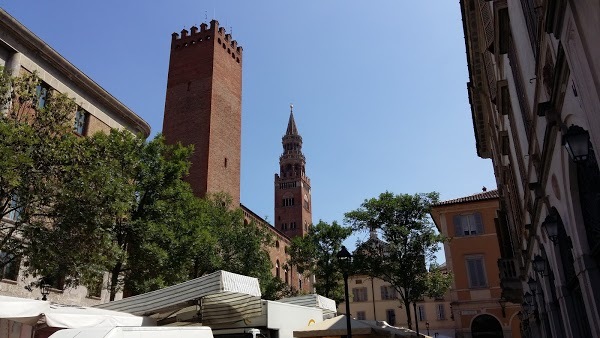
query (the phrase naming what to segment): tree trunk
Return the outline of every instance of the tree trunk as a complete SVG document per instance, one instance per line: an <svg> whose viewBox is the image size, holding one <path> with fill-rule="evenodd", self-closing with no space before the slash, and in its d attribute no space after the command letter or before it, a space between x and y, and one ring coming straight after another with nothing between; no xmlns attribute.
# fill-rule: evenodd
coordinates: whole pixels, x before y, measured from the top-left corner
<svg viewBox="0 0 600 338"><path fill-rule="evenodd" d="M110 301L114 301L117 292L118 286L119 275L121 272L122 266L122 262L118 261L115 265L111 271L111 275L110 292Z"/></svg>
<svg viewBox="0 0 600 338"><path fill-rule="evenodd" d="M408 301L404 301L404 307L406 312L407 318L407 323L408 329L412 329L412 321L410 311L410 302Z"/></svg>

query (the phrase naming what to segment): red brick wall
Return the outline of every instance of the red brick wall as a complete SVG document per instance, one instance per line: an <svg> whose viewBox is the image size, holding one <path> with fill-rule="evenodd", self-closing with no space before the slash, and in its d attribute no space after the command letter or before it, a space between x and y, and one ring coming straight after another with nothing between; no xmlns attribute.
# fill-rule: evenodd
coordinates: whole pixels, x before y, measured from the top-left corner
<svg viewBox="0 0 600 338"><path fill-rule="evenodd" d="M196 195L202 197L208 192L226 192L233 198L233 205L239 205L240 195L241 129L241 88L242 82L241 50L222 29L218 29L218 22L212 20L210 29L202 24L200 31L192 30L191 35L186 31L182 31L181 37L175 36L172 41L163 126L163 133L168 143L180 142L185 145L194 144L194 152L191 159L192 165L187 180L191 185Z"/></svg>
<svg viewBox="0 0 600 338"><path fill-rule="evenodd" d="M306 235L305 224L309 227L312 225L312 220L310 182L308 178L299 176L292 178L281 178L279 175L275 175L274 207L275 215L275 227L289 237L302 236ZM280 189L280 183L289 183L294 181L298 182L295 188ZM294 206L284 206L282 200L287 197L294 197ZM304 194L308 199L308 210L304 206ZM290 224L296 221L296 229L290 229ZM287 230L282 228L283 223L288 225Z"/></svg>

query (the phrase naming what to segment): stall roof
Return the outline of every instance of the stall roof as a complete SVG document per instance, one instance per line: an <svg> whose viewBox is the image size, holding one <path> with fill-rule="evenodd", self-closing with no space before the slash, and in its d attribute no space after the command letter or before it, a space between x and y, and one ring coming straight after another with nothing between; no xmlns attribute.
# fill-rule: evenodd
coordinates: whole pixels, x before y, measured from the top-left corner
<svg viewBox="0 0 600 338"><path fill-rule="evenodd" d="M189 306L199 304L198 300L207 296L217 294L228 295L235 294L252 299L256 298L260 299L261 295L258 279L225 271L218 271L211 274L204 276L182 283L155 291L103 304L94 306L101 309L121 311L137 315L152 316L176 311Z"/></svg>
<svg viewBox="0 0 600 338"><path fill-rule="evenodd" d="M384 337L388 338L403 337L412 337L417 333L408 329L395 327L391 326L385 322L375 321L367 321L351 319L351 331L352 335L366 335L374 337ZM295 330L293 333L294 337L301 338L327 337L336 336L344 336L347 334L346 317L342 315L311 325L310 325L301 330ZM421 334L420 337L428 337Z"/></svg>
<svg viewBox="0 0 600 338"><path fill-rule="evenodd" d="M286 303L304 306L310 307L319 308L323 310L323 318L329 318L334 317L337 312L335 301L326 297L316 294L309 294L295 297L285 298L276 301L279 302Z"/></svg>
<svg viewBox="0 0 600 338"><path fill-rule="evenodd" d="M18 322L30 325L34 325L39 322L44 323L49 327L66 328L103 327L126 326L148 326L155 325L155 320L137 316L127 313L99 309L93 308L58 304L45 301L35 300L23 298L0 296L0 318Z"/></svg>

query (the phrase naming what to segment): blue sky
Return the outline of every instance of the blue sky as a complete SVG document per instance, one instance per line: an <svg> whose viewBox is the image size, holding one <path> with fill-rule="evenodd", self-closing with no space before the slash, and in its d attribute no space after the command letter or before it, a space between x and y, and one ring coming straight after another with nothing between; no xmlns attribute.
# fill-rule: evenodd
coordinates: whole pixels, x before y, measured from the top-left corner
<svg viewBox="0 0 600 338"><path fill-rule="evenodd" d="M216 18L243 48L242 203L261 216L273 220L273 181L289 114L289 104L293 102L296 122L304 141L303 149L307 159L307 172L312 184L313 221L342 222L344 213L359 207L363 201L387 190L396 193L439 192L443 200L469 195L495 186L491 161L477 158L466 87L468 78L461 18L458 1L402 1L394 0L360 1L337 0L317 1L210 0L202 1L146 1L132 0L78 1L70 0L40 1L0 0L0 6L89 76L151 124L154 135L162 129L163 112L171 33Z"/></svg>

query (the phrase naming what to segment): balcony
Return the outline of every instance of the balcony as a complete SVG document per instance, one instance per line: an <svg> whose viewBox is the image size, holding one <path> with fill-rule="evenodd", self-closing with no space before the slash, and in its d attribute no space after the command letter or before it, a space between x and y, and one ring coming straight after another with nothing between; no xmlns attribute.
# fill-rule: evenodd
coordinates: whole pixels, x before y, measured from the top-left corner
<svg viewBox="0 0 600 338"><path fill-rule="evenodd" d="M502 290L502 295L508 302L518 303L522 302L522 283L519 277L518 266L517 260L514 258L500 258L498 261L498 265L500 273L500 283Z"/></svg>

